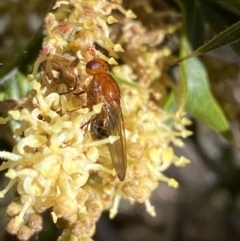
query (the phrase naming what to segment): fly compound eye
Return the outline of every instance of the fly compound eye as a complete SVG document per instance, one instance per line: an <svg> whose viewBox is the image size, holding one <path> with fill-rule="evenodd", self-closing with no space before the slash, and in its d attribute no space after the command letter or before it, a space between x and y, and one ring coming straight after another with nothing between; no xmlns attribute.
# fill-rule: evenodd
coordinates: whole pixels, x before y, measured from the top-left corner
<svg viewBox="0 0 240 241"><path fill-rule="evenodd" d="M99 68L100 66L100 65L97 61L93 60L91 61L89 61L86 66L87 69L91 70L95 70Z"/></svg>
<svg viewBox="0 0 240 241"><path fill-rule="evenodd" d="M94 76L98 74L103 74L101 73L107 74L108 72L108 67L107 63L103 60L99 58L96 58L90 61L86 64L86 72L89 74Z"/></svg>

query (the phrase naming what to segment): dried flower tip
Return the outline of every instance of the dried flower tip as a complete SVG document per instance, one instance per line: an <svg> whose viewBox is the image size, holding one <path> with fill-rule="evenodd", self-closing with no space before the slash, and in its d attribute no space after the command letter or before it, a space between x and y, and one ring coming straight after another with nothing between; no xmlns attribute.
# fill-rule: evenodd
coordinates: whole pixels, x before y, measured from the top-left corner
<svg viewBox="0 0 240 241"><path fill-rule="evenodd" d="M99 104L93 106L93 108L94 112L98 114L99 113L100 113L104 104L103 103L99 103Z"/></svg>
<svg viewBox="0 0 240 241"><path fill-rule="evenodd" d="M132 10L128 10L126 13L126 17L129 18L136 18L137 17L133 12Z"/></svg>
<svg viewBox="0 0 240 241"><path fill-rule="evenodd" d="M120 44L116 44L115 46L114 44L114 51L117 52L124 52L124 50Z"/></svg>
<svg viewBox="0 0 240 241"><path fill-rule="evenodd" d="M108 16L107 21L108 24L112 24L118 22L118 20L111 15L112 16Z"/></svg>
<svg viewBox="0 0 240 241"><path fill-rule="evenodd" d="M140 163L135 165L134 164L133 170L134 168L134 177L137 179L141 179L148 176L149 174L149 170L146 165Z"/></svg>
<svg viewBox="0 0 240 241"><path fill-rule="evenodd" d="M148 198L145 202L146 211L152 216L155 217L156 215L155 207L151 205L150 201Z"/></svg>
<svg viewBox="0 0 240 241"><path fill-rule="evenodd" d="M144 149L142 145L137 143L133 143L129 145L128 148L128 155L133 158L135 159L139 159L143 157L144 151Z"/></svg>
<svg viewBox="0 0 240 241"><path fill-rule="evenodd" d="M108 60L108 64L113 65L118 65L118 64L114 58L112 57Z"/></svg>
<svg viewBox="0 0 240 241"><path fill-rule="evenodd" d="M15 217L10 219L7 224L6 227L7 232L14 235L15 233L16 235L18 231L23 222L23 219L21 217L17 216Z"/></svg>
<svg viewBox="0 0 240 241"><path fill-rule="evenodd" d="M11 202L8 206L6 212L9 217L13 217L19 214L22 208L22 205L18 204L20 203L15 202Z"/></svg>
<svg viewBox="0 0 240 241"><path fill-rule="evenodd" d="M57 223L59 221L57 220L61 218L58 218L58 217L55 212L51 212L52 219L54 223Z"/></svg>
<svg viewBox="0 0 240 241"><path fill-rule="evenodd" d="M126 10L120 5L116 4L112 7L115 7L117 9L128 18L136 18L137 16L131 11L133 10Z"/></svg>
<svg viewBox="0 0 240 241"><path fill-rule="evenodd" d="M187 126L192 124L192 121L189 119L185 117L184 116L181 120L181 124L185 126Z"/></svg>
<svg viewBox="0 0 240 241"><path fill-rule="evenodd" d="M112 208L110 210L109 214L109 218L112 219L116 216L118 212L118 208L120 203L121 197L120 195L115 195Z"/></svg>
<svg viewBox="0 0 240 241"><path fill-rule="evenodd" d="M192 135L194 133L191 131L187 130L183 130L182 133L182 138L186 138Z"/></svg>
<svg viewBox="0 0 240 241"><path fill-rule="evenodd" d="M17 233L17 237L19 240L26 241L30 239L30 238L34 233L35 232L28 227L24 225L25 226L21 226Z"/></svg>
<svg viewBox="0 0 240 241"><path fill-rule="evenodd" d="M69 196L62 195L57 198L56 198L55 202L53 206L54 213L55 213L57 217L61 217L67 220L72 219L70 218L75 217L76 212L77 214L78 205L76 199L72 198Z"/></svg>
<svg viewBox="0 0 240 241"><path fill-rule="evenodd" d="M178 120L181 120L183 118L185 118L183 117L187 114L181 109L179 109L175 114L175 115Z"/></svg>
<svg viewBox="0 0 240 241"><path fill-rule="evenodd" d="M29 227L33 230L35 231L33 232L38 232L42 230L43 226L43 218L38 214L34 213L29 215L28 223L27 223Z"/></svg>
<svg viewBox="0 0 240 241"><path fill-rule="evenodd" d="M96 201L91 201L93 202L87 202L86 204L87 210L90 216L91 215L95 220L99 220L98 219L100 216L102 211L102 207L100 202Z"/></svg>
<svg viewBox="0 0 240 241"><path fill-rule="evenodd" d="M6 187L0 192L0 198L3 198L7 192L11 189L11 187L15 184L16 180L10 180ZM7 166L7 162L3 162L1 167ZM5 167L4 169L6 169ZM6 165L3 165L4 164Z"/></svg>
<svg viewBox="0 0 240 241"><path fill-rule="evenodd" d="M182 148L183 146L184 148L184 142L179 138L175 138L172 140L174 145Z"/></svg>
<svg viewBox="0 0 240 241"><path fill-rule="evenodd" d="M112 144L117 140L119 139L119 136L109 136L109 139L108 137L110 144Z"/></svg>
<svg viewBox="0 0 240 241"><path fill-rule="evenodd" d="M30 82L32 82L34 78L34 75L33 74L29 74L27 77L27 80Z"/></svg>
<svg viewBox="0 0 240 241"><path fill-rule="evenodd" d="M179 158L177 157L173 158L177 160L175 161L174 159L174 162L175 166L181 167L179 166L185 166L185 165L190 163L190 160L187 158L183 156L182 156Z"/></svg>
<svg viewBox="0 0 240 241"><path fill-rule="evenodd" d="M29 228L24 227L26 226L22 226L24 222L24 216L32 204L33 199L32 197L28 197L28 198L24 204L25 205L21 206L21 209L18 216L14 216L16 217L10 219L6 226L7 231L12 234L17 234L19 239L22 240L27 240L32 236L33 232L34 231ZM15 211L17 210L12 210Z"/></svg>
<svg viewBox="0 0 240 241"><path fill-rule="evenodd" d="M95 220L94 222L93 218L86 214L80 214L78 218L79 220L72 225L70 231L74 236L80 237L85 235L90 236L91 236L93 226L95 225Z"/></svg>
<svg viewBox="0 0 240 241"><path fill-rule="evenodd" d="M171 49L167 48L163 48L165 49L162 49L162 55L166 57L170 56L172 53Z"/></svg>
<svg viewBox="0 0 240 241"><path fill-rule="evenodd" d="M180 123L175 123L174 125L174 129L179 130L177 131L181 131L184 130L184 126Z"/></svg>
<svg viewBox="0 0 240 241"><path fill-rule="evenodd" d="M162 160L163 162L167 162L170 163L173 157L173 149L170 147L169 147L165 149L162 154Z"/></svg>
<svg viewBox="0 0 240 241"><path fill-rule="evenodd" d="M169 178L164 175L161 173L159 173L159 180L165 182L167 182L169 186L176 188L178 188L179 184L175 179Z"/></svg>
<svg viewBox="0 0 240 241"><path fill-rule="evenodd" d="M168 181L168 185L172 187L177 188L179 187L179 183L174 179L172 178Z"/></svg>
<svg viewBox="0 0 240 241"><path fill-rule="evenodd" d="M149 149L149 156L151 161L155 163L158 163L160 159L161 150L160 150L155 147L153 147Z"/></svg>

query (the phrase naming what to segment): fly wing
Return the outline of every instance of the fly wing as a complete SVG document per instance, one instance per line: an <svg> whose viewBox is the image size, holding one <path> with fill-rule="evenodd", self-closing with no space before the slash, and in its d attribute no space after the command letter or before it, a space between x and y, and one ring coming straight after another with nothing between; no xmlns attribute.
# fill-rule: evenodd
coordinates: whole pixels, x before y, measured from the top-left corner
<svg viewBox="0 0 240 241"><path fill-rule="evenodd" d="M113 164L114 167L118 177L121 181L123 181L125 177L127 166L126 142L124 130L124 123L121 108L117 108L110 105L106 103L105 107L106 119L107 119L106 124L106 129L108 136L110 135L119 136L119 139L114 142L113 144L109 144L109 148Z"/></svg>

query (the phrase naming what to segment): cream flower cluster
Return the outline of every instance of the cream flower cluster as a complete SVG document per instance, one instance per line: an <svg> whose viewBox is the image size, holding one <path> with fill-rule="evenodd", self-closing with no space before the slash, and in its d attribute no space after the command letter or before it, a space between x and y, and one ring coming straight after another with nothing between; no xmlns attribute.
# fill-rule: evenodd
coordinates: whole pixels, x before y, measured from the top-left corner
<svg viewBox="0 0 240 241"><path fill-rule="evenodd" d="M158 185L159 181L166 182L169 186L177 187L178 183L174 179L166 177L163 173L170 165L183 166L190 162L184 157L177 157L169 144L173 143L179 146L183 146L182 139L192 134L184 128L191 122L181 113L169 113L159 108L151 98L151 91L130 82L120 84L123 117L125 124L125 133L127 145L128 165L125 179L121 182L117 177L111 161L108 145L120 138L114 135L101 140L93 140L89 128L91 124L91 119L102 110L103 102L90 108L86 107L86 96L83 92L93 77L86 74L86 63L97 56L112 64L116 64L116 60L118 51L123 51L121 45L113 43L109 37L111 32L109 25L118 21L112 14L113 10L117 9L127 18L135 17L131 11L127 11L118 4L104 0L78 0L74 1L57 1L55 8L55 13L50 13L46 18L46 27L47 35L43 44L43 50L35 63L33 73L30 77L34 89L29 95L29 101L17 109L10 111L8 117L0 119L0 124L5 124L10 120L16 120L21 123L20 127L14 131L14 136L18 141L12 152L0 152L0 157L8 160L1 165L0 170L7 170L6 175L10 180L5 189L0 192L2 198L14 184L21 199L10 204L6 212L10 218L7 227L8 232L15 234L22 240L27 240L41 230L43 225L41 213L51 208L53 221L64 230L58 240L90 240L95 230L95 225L103 210L110 210L111 219L117 214L120 198L127 199L132 202L144 203L148 213L154 216L156 212L150 202L151 193ZM107 49L108 55L102 53L100 49ZM41 64L41 73L37 73ZM133 71L129 66L127 71ZM127 68L123 65L122 70Z"/></svg>

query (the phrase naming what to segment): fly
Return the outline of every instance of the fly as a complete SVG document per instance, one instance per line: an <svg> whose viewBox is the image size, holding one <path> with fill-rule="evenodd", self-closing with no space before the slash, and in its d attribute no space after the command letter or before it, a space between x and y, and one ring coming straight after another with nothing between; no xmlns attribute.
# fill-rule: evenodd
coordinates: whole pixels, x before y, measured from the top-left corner
<svg viewBox="0 0 240 241"><path fill-rule="evenodd" d="M120 90L118 85L112 76L108 72L108 66L106 62L99 58L95 58L88 62L86 66L86 72L90 75L94 76L87 88L87 105L90 107L99 103L103 103L103 106L101 112L95 116L93 120L91 120L91 125L90 129L92 137L95 139L103 139L109 137L110 135L119 136L119 138L113 144L109 144L109 148L113 165L114 168L119 179L122 181L124 180L126 173L127 165L126 142L124 130L124 124L120 100Z"/></svg>

